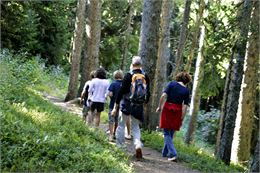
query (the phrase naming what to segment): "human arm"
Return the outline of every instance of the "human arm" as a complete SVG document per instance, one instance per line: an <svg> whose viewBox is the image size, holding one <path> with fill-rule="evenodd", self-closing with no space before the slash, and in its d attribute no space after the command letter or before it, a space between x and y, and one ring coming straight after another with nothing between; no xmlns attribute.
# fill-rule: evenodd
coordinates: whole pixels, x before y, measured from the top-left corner
<svg viewBox="0 0 260 173"><path fill-rule="evenodd" d="M182 118L181 119L183 120L186 114L186 112L188 105L184 104L183 103L182 110Z"/></svg>
<svg viewBox="0 0 260 173"><path fill-rule="evenodd" d="M189 98L190 93L189 90L186 94L184 101L182 105L183 105L182 108L182 118L181 119L183 120L186 114L187 108L189 106L190 100L190 96Z"/></svg>
<svg viewBox="0 0 260 173"><path fill-rule="evenodd" d="M88 82L86 82L84 86L82 91L80 100L80 104L83 104L83 101L86 96L87 93L88 95L88 89L89 87ZM87 94L87 98L88 96Z"/></svg>
<svg viewBox="0 0 260 173"><path fill-rule="evenodd" d="M156 112L158 112L162 110L163 108L163 106L166 100L167 96L167 94L165 93L163 93L160 98L158 108L157 106Z"/></svg>
<svg viewBox="0 0 260 173"><path fill-rule="evenodd" d="M112 116L115 116L117 111L119 110L119 106L120 102L123 97L123 95L128 93L130 92L131 82L132 75L129 73L127 73L124 77L122 81L122 83L120 87L119 91L116 97L116 101L115 102L114 107L111 113Z"/></svg>
<svg viewBox="0 0 260 173"><path fill-rule="evenodd" d="M145 74L145 78L147 85L147 94L145 103L146 105L149 101L150 95L150 80L147 74Z"/></svg>

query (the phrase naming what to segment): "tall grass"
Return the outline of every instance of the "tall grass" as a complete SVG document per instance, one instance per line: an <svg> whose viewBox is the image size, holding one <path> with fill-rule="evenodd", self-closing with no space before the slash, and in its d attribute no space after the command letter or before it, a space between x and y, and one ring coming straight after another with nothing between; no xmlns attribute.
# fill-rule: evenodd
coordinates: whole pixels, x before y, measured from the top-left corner
<svg viewBox="0 0 260 173"><path fill-rule="evenodd" d="M64 111L46 100L39 94L38 90L57 93L67 85L66 76L62 74L62 70L49 70L36 58L32 57L28 59L26 56L14 55L3 51L0 55L0 117L1 127L0 131L1 147L1 172L53 172L51 171L67 172L132 172L132 168L126 155L115 147L109 144L107 139L101 131L95 128L89 128L85 126L79 117Z"/></svg>

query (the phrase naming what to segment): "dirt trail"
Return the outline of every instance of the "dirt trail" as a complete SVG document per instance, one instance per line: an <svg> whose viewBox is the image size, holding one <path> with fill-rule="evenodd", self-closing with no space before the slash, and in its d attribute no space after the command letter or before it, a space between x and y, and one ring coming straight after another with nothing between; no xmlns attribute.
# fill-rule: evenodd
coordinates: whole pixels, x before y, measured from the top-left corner
<svg viewBox="0 0 260 173"><path fill-rule="evenodd" d="M134 170L136 172L144 173L142 172L150 173L199 173L199 171L193 170L183 165L185 164L178 162L170 162L165 158L161 157L161 153L153 149L146 147L145 146L142 150L144 159L141 161L136 161L135 159L131 159L131 163L133 164ZM82 108L78 106L78 105L72 102L69 102L65 103L60 99L52 96L46 95L44 95L45 97L46 98L56 105L59 106L66 111L69 111L81 117L81 112ZM134 151L134 149L131 144L132 141L128 140L126 140L128 154L133 155ZM100 128L104 130L105 131L107 127L107 124L100 124Z"/></svg>

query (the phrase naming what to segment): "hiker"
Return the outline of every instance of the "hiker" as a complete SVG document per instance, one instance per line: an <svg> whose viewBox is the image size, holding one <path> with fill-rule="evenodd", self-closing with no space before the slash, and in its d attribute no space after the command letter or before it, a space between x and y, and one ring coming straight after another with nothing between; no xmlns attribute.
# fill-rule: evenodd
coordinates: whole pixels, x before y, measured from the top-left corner
<svg viewBox="0 0 260 173"><path fill-rule="evenodd" d="M181 73L176 74L175 81L171 81L167 86L160 98L159 104L157 109L156 112L158 112L162 110L160 120L160 126L163 130L164 138L164 146L162 150L162 156L164 157L168 157L169 162L170 161L177 161L177 153L173 143L173 137L177 130L178 132L180 128L186 112L186 109L189 103L189 96L190 92L188 88L186 86L191 80L191 78L189 74L185 72L181 72Z"/></svg>
<svg viewBox="0 0 260 173"><path fill-rule="evenodd" d="M89 114L91 104L90 95L93 94L88 92L88 91L91 80L95 77L95 71L93 71L90 73L90 77L91 79L86 82L83 88L81 95L80 104L83 104L82 117L83 120L86 124L87 119L87 115Z"/></svg>
<svg viewBox="0 0 260 173"><path fill-rule="evenodd" d="M118 125L118 111L115 116L112 116L111 113L112 109L113 110L116 98L118 94L120 87L122 83L123 76L123 72L120 70L116 70L113 74L114 79L110 85L108 89L108 95L110 98L109 111L108 115L109 123L109 141L113 141L113 140L115 136L115 132Z"/></svg>
<svg viewBox="0 0 260 173"><path fill-rule="evenodd" d="M104 104L106 100L106 96L107 90L109 86L109 82L106 78L106 72L104 68L99 68L96 70L95 77L90 83L89 89L88 91L92 93L90 97L91 103L92 101L90 109L91 111L90 115L88 117L88 124L91 125L92 125L94 116L95 118L95 126L98 127L100 122L100 115L103 110L104 112Z"/></svg>
<svg viewBox="0 0 260 173"><path fill-rule="evenodd" d="M144 114L143 110L144 106L149 100L150 95L149 86L149 79L147 75L141 70L142 64L142 59L138 56L134 56L132 59L132 67L133 67L132 71L127 73L124 77L116 101L116 103L111 113L112 115L116 115L116 113L119 108L119 104L120 102L119 122L118 126L116 130L116 142L117 146L121 148L125 148L125 126L127 117L131 115L131 122L133 139L133 143L135 147L136 153L135 155L137 160L142 159L142 149L141 136L139 124L144 121ZM138 95L143 97L137 97Z"/></svg>

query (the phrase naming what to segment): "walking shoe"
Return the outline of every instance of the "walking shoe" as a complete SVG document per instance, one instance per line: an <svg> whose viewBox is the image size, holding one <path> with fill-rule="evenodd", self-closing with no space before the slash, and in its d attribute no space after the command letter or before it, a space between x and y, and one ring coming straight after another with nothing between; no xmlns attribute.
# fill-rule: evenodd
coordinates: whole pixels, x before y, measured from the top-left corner
<svg viewBox="0 0 260 173"><path fill-rule="evenodd" d="M111 143L114 139L113 135L109 135L109 140Z"/></svg>
<svg viewBox="0 0 260 173"><path fill-rule="evenodd" d="M125 135L125 139L130 140L131 140L131 135Z"/></svg>
<svg viewBox="0 0 260 173"><path fill-rule="evenodd" d="M142 156L142 152L141 148L137 148L136 151L136 158L137 160L141 160L143 157Z"/></svg>
<svg viewBox="0 0 260 173"><path fill-rule="evenodd" d="M177 162L177 157L173 156L173 157L168 158L168 162L169 161Z"/></svg>

